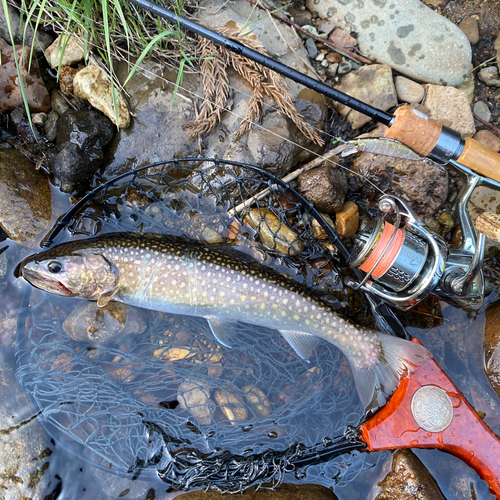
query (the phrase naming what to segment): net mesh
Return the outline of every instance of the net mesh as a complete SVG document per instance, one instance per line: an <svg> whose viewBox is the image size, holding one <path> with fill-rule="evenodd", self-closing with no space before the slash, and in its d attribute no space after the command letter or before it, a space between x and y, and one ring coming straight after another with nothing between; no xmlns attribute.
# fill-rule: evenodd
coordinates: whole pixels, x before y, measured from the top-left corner
<svg viewBox="0 0 500 500"><path fill-rule="evenodd" d="M238 334L231 350L216 343L204 319L135 309L112 302L103 312L93 303L52 296L34 289L19 322L18 378L41 411L46 425L54 437L95 464L120 473L144 477L155 473L176 489L214 486L225 491L241 490L254 484L279 484L288 472L299 474L298 468L319 461L351 425L356 425L364 416L345 357L334 346L322 342L308 362L299 358L277 331L237 323ZM218 161L174 161L130 173L100 187L76 206L47 239L50 243L120 231L149 233L211 245L278 271L340 303L343 292L336 260L314 217L314 212L293 195L250 167ZM353 454L308 468L308 480L323 475L347 482L369 465L364 455ZM357 299L348 302L347 313L365 315L366 305ZM265 189L269 190L256 201L255 195ZM253 205L240 206L253 197Z"/></svg>

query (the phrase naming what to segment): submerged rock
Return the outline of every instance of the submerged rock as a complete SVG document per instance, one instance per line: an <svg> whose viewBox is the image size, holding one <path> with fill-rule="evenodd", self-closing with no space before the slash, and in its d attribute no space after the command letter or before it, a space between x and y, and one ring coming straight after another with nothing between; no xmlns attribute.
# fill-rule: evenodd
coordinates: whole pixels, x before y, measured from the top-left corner
<svg viewBox="0 0 500 500"><path fill-rule="evenodd" d="M386 474L385 478L376 484L367 498L375 500L405 500L409 499L422 500L446 500L433 477L424 465L412 451L407 449L396 450L393 455L388 458L383 467L383 473Z"/></svg>
<svg viewBox="0 0 500 500"><path fill-rule="evenodd" d="M27 103L31 112L49 112L51 108L50 97L40 74L40 71L36 57L34 55L30 63L30 47L15 46L15 51L24 85ZM24 107L24 102L18 75L14 53L12 47L6 47L1 50L0 93L0 114L5 111L13 110L18 107Z"/></svg>
<svg viewBox="0 0 500 500"><path fill-rule="evenodd" d="M445 202L448 195L448 174L447 169L428 160L422 161L414 161L375 155L363 152L356 160L353 166L355 170L362 175L361 180L364 186L365 192L375 198L379 198L379 191L374 191L374 185L386 192L400 197L409 203L412 208L421 214L428 215L435 215Z"/></svg>
<svg viewBox="0 0 500 500"><path fill-rule="evenodd" d="M84 184L97 170L102 162L103 156L103 149L109 142L113 135L113 126L110 120L97 111L68 110L58 119L57 138L58 153L50 159L49 163L54 175L59 182L62 191L69 192L85 188Z"/></svg>
<svg viewBox="0 0 500 500"><path fill-rule="evenodd" d="M456 25L427 7L419 0L399 0L395 1L377 0L352 1L342 0L307 0L306 5L313 12L343 28L356 32L358 44L362 53L370 59L390 66L403 74L424 82L447 85L458 85L463 82L469 70L472 54L470 44L465 34Z"/></svg>
<svg viewBox="0 0 500 500"><path fill-rule="evenodd" d="M379 109L386 111L398 104L396 93L396 89L393 82L391 68L386 65L371 65L364 66L343 76L339 83L335 84L335 88ZM359 129L363 125L369 122L371 118L342 104L334 103L335 106L341 117L347 117L347 119L352 125L353 130Z"/></svg>
<svg viewBox="0 0 500 500"><path fill-rule="evenodd" d="M48 178L40 171L35 170L35 165L28 160L24 155L14 149L0 149L0 226L9 238L27 246L34 247L41 241L52 225L52 216L51 193Z"/></svg>

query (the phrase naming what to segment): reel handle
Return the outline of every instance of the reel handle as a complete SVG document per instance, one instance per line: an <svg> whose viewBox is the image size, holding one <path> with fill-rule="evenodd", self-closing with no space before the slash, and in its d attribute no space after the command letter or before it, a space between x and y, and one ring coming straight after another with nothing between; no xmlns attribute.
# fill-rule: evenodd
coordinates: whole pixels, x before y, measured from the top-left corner
<svg viewBox="0 0 500 500"><path fill-rule="evenodd" d="M434 448L449 452L462 460L475 470L482 479L486 481L493 493L500 499L500 440L483 421L434 359L431 358L402 381L387 404L377 413L360 427L361 436L370 451L377 451L385 449L414 448ZM420 343L415 337L412 341Z"/></svg>
<svg viewBox="0 0 500 500"><path fill-rule="evenodd" d="M400 107L395 111L393 123L385 134L386 138L398 140L412 149L423 157L429 157L439 162L444 163L454 160L482 176L500 183L500 154L493 151L472 138L466 138L464 143L458 133L438 123L419 111L405 105Z"/></svg>

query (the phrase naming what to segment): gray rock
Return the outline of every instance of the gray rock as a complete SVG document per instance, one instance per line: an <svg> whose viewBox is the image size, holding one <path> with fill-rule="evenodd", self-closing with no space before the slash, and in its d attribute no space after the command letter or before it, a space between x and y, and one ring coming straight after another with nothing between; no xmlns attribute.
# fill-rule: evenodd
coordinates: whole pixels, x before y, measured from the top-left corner
<svg viewBox="0 0 500 500"><path fill-rule="evenodd" d="M31 247L36 247L51 227L53 220L51 193L48 177L40 171L35 170L35 166L22 154L14 149L0 149L0 227L8 237L24 245Z"/></svg>
<svg viewBox="0 0 500 500"><path fill-rule="evenodd" d="M7 3L11 28L13 30L14 40L16 44L22 43L24 32L24 22L21 26L20 16L18 10ZM41 55L46 48L52 43L53 38L48 33L38 30L35 41L34 48L36 54ZM9 41L11 40L8 25L6 21L4 10L0 9L0 37ZM25 44L26 47L31 47L33 44L33 31L31 27L28 27L26 31ZM23 16L23 22L27 17Z"/></svg>
<svg viewBox="0 0 500 500"><path fill-rule="evenodd" d="M406 500L410 498L416 500L445 500L435 480L425 466L411 450L406 449L397 450L392 456L389 456L383 467L383 473L387 475L383 480L376 483L368 497L377 500Z"/></svg>
<svg viewBox="0 0 500 500"><path fill-rule="evenodd" d="M95 111L88 111L68 110L58 119L57 134L58 153L50 159L49 164L54 175L60 184L61 190L65 192L71 192L75 190L82 190L86 187L84 183L96 172L102 162L103 156L103 149L111 140L113 133L113 126L110 120L99 112Z"/></svg>
<svg viewBox="0 0 500 500"><path fill-rule="evenodd" d="M52 110L58 114L58 116L61 116L67 111L71 108L67 102L62 96L60 92L56 89L51 92L51 98Z"/></svg>
<svg viewBox="0 0 500 500"><path fill-rule="evenodd" d="M398 75L395 79L395 86L397 94L398 99L400 102L411 103L420 103L424 97L425 91L423 86L407 78Z"/></svg>
<svg viewBox="0 0 500 500"><path fill-rule="evenodd" d="M464 32L468 39L471 45L477 44L479 40L479 21L477 16L473 16L463 19L457 26Z"/></svg>
<svg viewBox="0 0 500 500"><path fill-rule="evenodd" d="M500 87L500 80L499 71L498 67L491 66L489 67L483 68L479 71L478 76L479 79L489 86L495 86Z"/></svg>
<svg viewBox="0 0 500 500"><path fill-rule="evenodd" d="M337 169L335 169L330 166L324 166L307 171L298 177L298 190L307 200L313 203L318 210L327 214L341 211L343 206L347 190L347 185L345 175Z"/></svg>
<svg viewBox="0 0 500 500"><path fill-rule="evenodd" d="M309 56L311 59L315 59L318 54L318 50L316 46L315 41L311 38L307 38L305 45L308 52Z"/></svg>
<svg viewBox="0 0 500 500"><path fill-rule="evenodd" d="M57 123L59 119L59 115L55 111L51 111L47 116L47 119L44 125L44 130L47 140L52 142L56 140L57 134Z"/></svg>
<svg viewBox="0 0 500 500"><path fill-rule="evenodd" d="M426 96L423 104L428 110L429 117L457 131L464 137L472 137L475 133L475 126L471 107L467 95L462 91L452 87L427 84L424 86L426 90Z"/></svg>
<svg viewBox="0 0 500 500"><path fill-rule="evenodd" d="M412 78L429 83L453 85L459 85L465 78L470 66L472 54L470 44L465 34L455 25L426 6L419 0L348 0L307 0L306 5L311 11L316 12L324 19L334 23L338 26L358 34L357 40L360 50L369 58L377 62L387 64L402 73Z"/></svg>
<svg viewBox="0 0 500 500"><path fill-rule="evenodd" d="M49 467L50 457L53 451L53 446L45 432L36 418L30 421L31 417L36 413L31 406L27 396L15 378L15 366L4 349L0 348L0 403L0 429L12 431L0 433L0 499L19 499L23 498L44 499L49 492L51 474L46 472Z"/></svg>
<svg viewBox="0 0 500 500"><path fill-rule="evenodd" d="M475 114L480 118L487 122L491 121L492 114L490 109L489 108L487 103L483 101L477 101L474 105L473 110L474 114ZM482 126L481 122L475 121L475 125L478 126Z"/></svg>
<svg viewBox="0 0 500 500"><path fill-rule="evenodd" d="M355 161L353 167L361 175L364 188L364 193L374 198L378 198L379 194L368 181L369 180L383 191L400 197L407 201L412 208L422 215L435 215L445 202L448 195L448 173L446 168L429 161L413 161L374 155L363 152Z"/></svg>
<svg viewBox="0 0 500 500"><path fill-rule="evenodd" d="M392 77L392 71L390 67L386 65L373 64L375 65L364 66L345 75L334 87L339 90L345 93L377 108L385 111L393 107L397 106L397 100L396 91ZM354 130L369 122L371 118L338 103L333 103L341 117L347 117L347 120L351 123Z"/></svg>

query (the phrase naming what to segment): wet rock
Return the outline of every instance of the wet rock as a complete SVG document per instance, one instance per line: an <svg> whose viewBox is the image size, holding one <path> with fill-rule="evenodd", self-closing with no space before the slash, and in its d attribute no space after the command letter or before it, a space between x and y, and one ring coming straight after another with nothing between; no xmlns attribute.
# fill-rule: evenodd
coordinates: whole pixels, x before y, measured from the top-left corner
<svg viewBox="0 0 500 500"><path fill-rule="evenodd" d="M26 27L24 22L27 16L23 15L23 20L22 24L18 10L8 3L7 3L10 22L10 29L13 31L14 43L18 44L22 43L24 37L25 46L31 48L33 45L35 54L39 55L52 43L53 37L47 33L39 29L36 34L35 41L33 44L33 30L30 26ZM11 40L9 29L3 8L0 11L0 37L9 41Z"/></svg>
<svg viewBox="0 0 500 500"><path fill-rule="evenodd" d="M426 96L423 104L429 111L429 117L457 131L464 137L472 137L475 133L475 128L473 116L470 104L465 93L453 87L448 87L428 84L424 86L426 90Z"/></svg>
<svg viewBox="0 0 500 500"><path fill-rule="evenodd" d="M347 201L343 206L341 211L336 214L335 224L337 232L350 238L354 236L358 230L359 222L359 210L357 204L351 201Z"/></svg>
<svg viewBox="0 0 500 500"><path fill-rule="evenodd" d="M26 115L24 107L18 107L11 112L7 117L6 124L6 130L11 134L25 143L32 143L38 139L37 129L33 130Z"/></svg>
<svg viewBox="0 0 500 500"><path fill-rule="evenodd" d="M35 166L23 155L15 149L0 149L0 226L7 236L13 240L30 247L36 247L51 227L52 221L51 193L48 178L40 171L35 170Z"/></svg>
<svg viewBox="0 0 500 500"><path fill-rule="evenodd" d="M472 16L464 19L457 25L465 34L471 45L477 44L479 40L479 20L477 16Z"/></svg>
<svg viewBox="0 0 500 500"><path fill-rule="evenodd" d="M74 340L99 344L111 338L122 337L129 334L141 334L147 327L147 314L141 309L134 308L118 302L111 302L100 309L95 302L82 301L73 310L63 323L63 328L67 335Z"/></svg>
<svg viewBox="0 0 500 500"><path fill-rule="evenodd" d="M53 173L59 182L62 190L67 193L85 187L81 185L96 172L103 160L103 149L111 140L113 133L113 126L107 118L97 111L90 111L68 110L59 118L57 132L57 139L58 153L50 159L49 163Z"/></svg>
<svg viewBox="0 0 500 500"><path fill-rule="evenodd" d="M479 71L478 76L479 79L489 86L495 86L500 87L499 67L489 66L489 67L483 68Z"/></svg>
<svg viewBox="0 0 500 500"><path fill-rule="evenodd" d="M244 421L248 419L248 411L245 404L237 394L228 389L216 389L214 392L214 397L215 401L224 415L231 423L235 424L239 421Z"/></svg>
<svg viewBox="0 0 500 500"><path fill-rule="evenodd" d="M330 34L329 39L332 42L345 47L350 48L357 46L357 40L353 37L347 31L340 28L335 28L333 32Z"/></svg>
<svg viewBox="0 0 500 500"><path fill-rule="evenodd" d="M38 63L36 57L33 58L30 65L30 47L26 47L16 46L15 48L25 89L26 98L31 112L50 112L50 97L40 74ZM24 106L23 96L21 90L14 54L12 47L8 47L1 50L0 93L0 113Z"/></svg>
<svg viewBox="0 0 500 500"><path fill-rule="evenodd" d="M398 75L395 79L395 86L399 102L412 103L420 103L424 97L425 91L423 86L407 78Z"/></svg>
<svg viewBox="0 0 500 500"><path fill-rule="evenodd" d="M310 484L282 484L278 489L272 490L261 489L257 490L249 489L245 491L237 497L246 500L337 500L338 497L328 488L320 485ZM176 497L179 500L224 500L229 496L212 489L206 491L202 490L184 493Z"/></svg>
<svg viewBox="0 0 500 500"><path fill-rule="evenodd" d="M77 36L61 35L46 49L45 54L50 65L53 69L65 66L70 66L79 62L85 58L84 46L81 40Z"/></svg>
<svg viewBox="0 0 500 500"><path fill-rule="evenodd" d="M53 475L46 472L49 467L50 457L54 448L51 441L37 419L29 420L35 413L24 390L20 387L15 377L15 366L4 349L0 347L0 414L0 469L0 499L10 499L45 498Z"/></svg>
<svg viewBox="0 0 500 500"><path fill-rule="evenodd" d="M421 214L430 215L436 214L445 202L448 195L448 173L446 168L429 161L413 161L372 155L364 152L355 160L354 169L384 191L400 197L409 203L412 208ZM374 198L378 198L379 194L368 182L362 180L366 194L370 193Z"/></svg>
<svg viewBox="0 0 500 500"><path fill-rule="evenodd" d="M212 414L216 407L210 397L210 393L209 386L201 381L195 380L185 380L179 384L177 398L181 408L189 410L201 425L208 425L212 423Z"/></svg>
<svg viewBox="0 0 500 500"><path fill-rule="evenodd" d="M241 389L245 394L246 401L250 406L253 411L257 417L264 418L268 417L271 413L271 404L266 396L262 390L254 386L250 385L246 385Z"/></svg>
<svg viewBox="0 0 500 500"><path fill-rule="evenodd" d="M69 105L66 100L57 89L52 91L51 96L52 110L58 114L58 116L62 116L65 112L71 109Z"/></svg>
<svg viewBox="0 0 500 500"><path fill-rule="evenodd" d="M392 77L392 72L389 66L385 65L371 65L362 67L345 75L335 86L335 88L345 93L377 108L385 111L393 107L397 106L397 100L396 91ZM347 119L352 125L353 130L357 129L371 120L370 118L346 106L334 102L334 104L341 117L347 117Z"/></svg>
<svg viewBox="0 0 500 500"><path fill-rule="evenodd" d="M491 384L494 390L500 395L500 302L495 302L486 312L486 321L484 335L484 346L486 373Z"/></svg>
<svg viewBox="0 0 500 500"><path fill-rule="evenodd" d="M329 213L337 212L341 210L343 206L347 190L347 183L344 174L338 170L330 166L323 166L306 172L300 175L298 179L298 189L307 200L313 203L316 208L322 212Z"/></svg>
<svg viewBox="0 0 500 500"><path fill-rule="evenodd" d="M492 115L487 103L483 101L477 101L474 105L473 110L474 114L475 114L480 118L487 122L491 120ZM482 124L480 122L476 121L474 122L476 126L481 126Z"/></svg>
<svg viewBox="0 0 500 500"><path fill-rule="evenodd" d="M499 152L500 150L500 138L488 130L480 130L474 135L474 139L488 147L491 150Z"/></svg>
<svg viewBox="0 0 500 500"><path fill-rule="evenodd" d="M406 500L410 498L417 500L445 500L436 482L430 473L424 465L412 451L408 449L402 449L396 451L393 455L389 457L383 467L383 474L386 474L385 478L374 486L368 497L375 500Z"/></svg>
<svg viewBox="0 0 500 500"><path fill-rule="evenodd" d="M321 18L333 22L339 27L357 33L357 40L361 52L371 60L388 65L405 75L423 82L447 85L459 85L464 79L470 67L472 54L470 44L465 34L454 24L427 7L419 0L400 0L396 2L374 1L353 2L342 0L306 0L306 6L313 12L318 12Z"/></svg>
<svg viewBox="0 0 500 500"><path fill-rule="evenodd" d="M51 142L55 141L57 134L57 123L59 119L59 115L56 112L52 111L47 115L47 119L44 125L44 130L47 140Z"/></svg>
<svg viewBox="0 0 500 500"><path fill-rule="evenodd" d="M73 91L76 96L88 100L91 105L102 112L116 125L120 128L127 128L130 124L130 116L127 104L122 94L116 90L115 94L116 102L116 109L115 109L112 91L112 86L104 71L97 66L91 65L81 70L74 76L73 83Z"/></svg>

